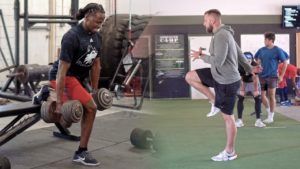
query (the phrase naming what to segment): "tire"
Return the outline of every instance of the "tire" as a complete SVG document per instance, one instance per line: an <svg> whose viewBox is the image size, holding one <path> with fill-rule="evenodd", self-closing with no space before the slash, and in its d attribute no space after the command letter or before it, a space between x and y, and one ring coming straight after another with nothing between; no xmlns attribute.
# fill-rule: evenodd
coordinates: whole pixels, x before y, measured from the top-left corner
<svg viewBox="0 0 300 169"><path fill-rule="evenodd" d="M127 14L120 14L116 15L113 15L107 18L100 31L100 33L102 36L101 60L101 69L100 76L99 87L109 88L109 85L115 73L119 63L125 50L127 46L128 39L128 35L129 15ZM131 41L134 43L141 35L146 27L148 23L151 18L147 16L132 15L131 36L132 34ZM126 72L122 66L119 73L124 76ZM118 77L115 82L120 84L122 81L122 77Z"/></svg>

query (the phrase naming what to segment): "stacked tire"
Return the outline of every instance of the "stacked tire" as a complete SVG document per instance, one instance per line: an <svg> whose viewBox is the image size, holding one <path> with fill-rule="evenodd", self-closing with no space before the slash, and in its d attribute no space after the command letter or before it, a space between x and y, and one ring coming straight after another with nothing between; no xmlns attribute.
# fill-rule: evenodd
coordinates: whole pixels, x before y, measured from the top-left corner
<svg viewBox="0 0 300 169"><path fill-rule="evenodd" d="M103 87L108 88L111 81L116 71L116 69L128 44L128 38L129 18L129 14L120 14L116 15L113 15L107 18L100 31L102 37L101 60L101 71L100 76L101 74L100 80L99 87ZM148 16L144 16L132 15L131 28L131 40L134 44L142 34L149 22L151 18ZM121 83L123 80L121 75L125 76L125 71L123 67L119 72L120 76L116 79L116 83Z"/></svg>

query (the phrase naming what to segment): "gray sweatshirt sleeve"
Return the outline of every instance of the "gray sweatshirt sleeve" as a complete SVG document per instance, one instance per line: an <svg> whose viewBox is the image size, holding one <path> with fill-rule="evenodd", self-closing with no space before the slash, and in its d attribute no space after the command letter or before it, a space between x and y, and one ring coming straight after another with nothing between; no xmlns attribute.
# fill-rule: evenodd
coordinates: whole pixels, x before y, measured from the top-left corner
<svg viewBox="0 0 300 169"><path fill-rule="evenodd" d="M237 52L238 56L238 63L243 67L246 72L251 73L252 71L252 67L248 62L240 48L238 44L236 43Z"/></svg>
<svg viewBox="0 0 300 169"><path fill-rule="evenodd" d="M224 34L222 33L217 36L215 36L214 41L214 54L213 52L212 56L206 55L204 55L202 59L206 62L209 63L214 64L216 68L220 67L224 64L226 57L226 56L228 52L228 44L227 40L228 40L227 34Z"/></svg>

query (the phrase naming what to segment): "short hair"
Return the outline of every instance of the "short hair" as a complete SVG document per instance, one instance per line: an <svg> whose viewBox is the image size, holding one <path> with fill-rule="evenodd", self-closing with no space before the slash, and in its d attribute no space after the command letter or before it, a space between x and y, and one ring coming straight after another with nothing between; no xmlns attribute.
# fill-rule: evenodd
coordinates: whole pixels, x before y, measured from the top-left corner
<svg viewBox="0 0 300 169"><path fill-rule="evenodd" d="M275 33L273 32L265 32L264 36L266 40L267 39L272 40L274 43L275 39Z"/></svg>
<svg viewBox="0 0 300 169"><path fill-rule="evenodd" d="M207 11L203 14L206 15L212 15L216 18L220 18L221 16L221 12L217 9L211 9Z"/></svg>

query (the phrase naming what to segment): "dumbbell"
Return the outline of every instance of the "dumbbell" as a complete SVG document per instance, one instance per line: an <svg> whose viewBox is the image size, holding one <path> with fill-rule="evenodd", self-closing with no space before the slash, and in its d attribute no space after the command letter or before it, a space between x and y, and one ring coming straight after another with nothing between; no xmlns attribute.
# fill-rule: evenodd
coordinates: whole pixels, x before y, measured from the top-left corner
<svg viewBox="0 0 300 169"><path fill-rule="evenodd" d="M71 100L66 102L62 105L61 112L62 116L61 117L60 122L63 127L68 128L73 124L71 123L78 123L80 120L82 116L83 112L83 108L81 103L77 100Z"/></svg>
<svg viewBox="0 0 300 169"><path fill-rule="evenodd" d="M11 169L11 165L9 159L3 156L0 156L0 169Z"/></svg>
<svg viewBox="0 0 300 169"><path fill-rule="evenodd" d="M138 128L134 128L136 129L133 129L130 135L130 138L131 144L137 148L142 149L150 149L156 151L157 151L157 141L154 137L153 133L149 130L145 130Z"/></svg>
<svg viewBox="0 0 300 169"><path fill-rule="evenodd" d="M113 100L113 98L110 91L104 88L100 88L100 89L92 93L92 96L97 106L97 109L101 111L108 109L112 106Z"/></svg>
<svg viewBox="0 0 300 169"><path fill-rule="evenodd" d="M62 105L60 113L55 113L56 106L56 102L55 101L51 101L43 102L42 106L41 107L41 116L43 120L47 123L55 123L59 122L62 126L66 128L70 127L72 123L76 123L80 121L81 118L83 113L83 109L82 105L79 101L75 100L69 100Z"/></svg>
<svg viewBox="0 0 300 169"><path fill-rule="evenodd" d="M56 102L54 101L46 101L42 103L41 110L41 118L47 123L52 123L59 122L60 118L61 118L61 114L59 113L55 113L56 106Z"/></svg>

